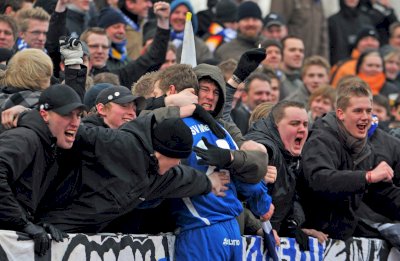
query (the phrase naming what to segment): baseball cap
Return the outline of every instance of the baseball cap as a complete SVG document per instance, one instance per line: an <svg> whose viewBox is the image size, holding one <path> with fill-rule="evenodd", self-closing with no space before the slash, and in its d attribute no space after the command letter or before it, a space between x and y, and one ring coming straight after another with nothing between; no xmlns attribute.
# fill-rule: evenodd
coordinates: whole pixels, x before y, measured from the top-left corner
<svg viewBox="0 0 400 261"><path fill-rule="evenodd" d="M268 27L267 28L274 25L281 26L286 24L284 18L280 15L276 13L272 12L265 17L263 21L264 27Z"/></svg>
<svg viewBox="0 0 400 261"><path fill-rule="evenodd" d="M137 110L141 110L145 108L146 102L143 96L136 96L132 94L130 90L126 87L122 86L114 86L102 90L98 95L95 103L98 104L100 103L105 104L112 102L119 104L123 104L131 102L135 102Z"/></svg>
<svg viewBox="0 0 400 261"><path fill-rule="evenodd" d="M76 109L80 109L84 110L85 107L76 91L67 85L63 84L56 84L49 87L42 92L39 98L39 109L49 111L53 111L61 115L68 115L72 111Z"/></svg>

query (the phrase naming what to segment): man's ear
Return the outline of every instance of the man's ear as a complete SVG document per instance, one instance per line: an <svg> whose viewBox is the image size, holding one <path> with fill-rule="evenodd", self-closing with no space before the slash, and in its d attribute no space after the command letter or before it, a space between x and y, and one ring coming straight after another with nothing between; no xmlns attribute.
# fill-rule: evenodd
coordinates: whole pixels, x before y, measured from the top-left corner
<svg viewBox="0 0 400 261"><path fill-rule="evenodd" d="M96 107L96 109L100 116L104 116L106 115L105 112L105 105L101 103L99 103L95 105Z"/></svg>
<svg viewBox="0 0 400 261"><path fill-rule="evenodd" d="M336 110L336 117L341 121L345 120L344 119L344 111L342 109L338 108Z"/></svg>
<svg viewBox="0 0 400 261"><path fill-rule="evenodd" d="M176 94L177 94L176 87L174 85L170 85L167 92L167 95Z"/></svg>
<svg viewBox="0 0 400 261"><path fill-rule="evenodd" d="M39 109L39 112L41 116L46 123L46 125L49 121L49 112L45 110L41 109L40 111Z"/></svg>

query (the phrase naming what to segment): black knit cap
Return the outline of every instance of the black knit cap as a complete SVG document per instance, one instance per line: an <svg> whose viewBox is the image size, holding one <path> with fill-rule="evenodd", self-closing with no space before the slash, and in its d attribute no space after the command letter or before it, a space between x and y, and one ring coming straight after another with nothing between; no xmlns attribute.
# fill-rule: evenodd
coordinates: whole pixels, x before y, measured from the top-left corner
<svg viewBox="0 0 400 261"><path fill-rule="evenodd" d="M221 23L228 22L235 22L237 21L238 13L238 7L236 3L231 0L222 0L220 1L219 1L215 8L216 8L216 15L215 17L217 21Z"/></svg>
<svg viewBox="0 0 400 261"><path fill-rule="evenodd" d="M174 158L182 159L186 158L190 155L192 151L193 139L191 131L187 125L179 118L169 118L171 119L166 119L159 123L154 126L152 130L152 137L153 149L158 152L167 157Z"/></svg>
<svg viewBox="0 0 400 261"><path fill-rule="evenodd" d="M366 37L373 37L377 39L379 42L379 36L375 28L371 26L363 26L358 32L356 36L355 46L357 46L358 42L362 39Z"/></svg>
<svg viewBox="0 0 400 261"><path fill-rule="evenodd" d="M256 3L249 1L248 1L240 4L238 8L238 21L245 18L249 18L249 17L258 19L262 21L262 13L260 7Z"/></svg>
<svg viewBox="0 0 400 261"><path fill-rule="evenodd" d="M118 23L127 24L125 20L121 14L117 11L110 7L106 7L101 10L98 18L97 25L102 28L108 28L108 27Z"/></svg>

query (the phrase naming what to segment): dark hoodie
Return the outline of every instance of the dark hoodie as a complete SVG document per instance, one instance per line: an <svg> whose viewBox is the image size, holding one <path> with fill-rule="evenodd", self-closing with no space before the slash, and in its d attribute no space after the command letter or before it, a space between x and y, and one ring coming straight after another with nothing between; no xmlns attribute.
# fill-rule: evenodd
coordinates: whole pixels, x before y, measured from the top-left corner
<svg viewBox="0 0 400 261"><path fill-rule="evenodd" d="M266 118L258 121L253 124L245 136L246 139L251 139L264 145L268 149L269 164L277 167L277 177L276 182L272 184L268 184L268 190L272 197L275 208L275 212L271 219L271 223L273 227L279 234L284 220L295 220L297 224L301 226L304 221L304 214L301 205L297 202L296 187L296 182L300 166L300 157L292 156L285 148L280 136L276 125L273 118L272 113Z"/></svg>
<svg viewBox="0 0 400 261"><path fill-rule="evenodd" d="M193 69L197 77L198 81L205 78L212 79L216 84L219 90L220 95L215 110L211 113L216 120L227 130L239 147L242 145L245 140L238 127L232 122L223 121L223 110L225 105L226 95L226 85L220 69L215 66L207 64L200 64ZM268 163L265 158L265 154L258 151L233 151L235 160L232 162L230 167L240 181L250 183L258 183L264 176L266 172L266 166ZM196 91L198 93L198 88Z"/></svg>
<svg viewBox="0 0 400 261"><path fill-rule="evenodd" d="M1 200L0 209L0 229L7 229L20 230L27 224L28 220L33 221L37 208L54 177L48 174L49 169L55 166L56 152L56 141L37 110L33 110L20 116L18 127L7 131L0 135L0 180L1 178L0 193Z"/></svg>
<svg viewBox="0 0 400 261"><path fill-rule="evenodd" d="M173 168L162 176L158 174L158 165L152 146L151 131L154 121L154 116L150 114L125 124L118 130L80 126L74 146L75 151L82 153L74 157L81 157L85 163L82 167L82 183L78 196L65 204L59 204L43 216L42 220L54 223L61 229L67 232L78 232L95 233L100 231L113 220L132 210L141 202L158 198L187 197L211 192L211 185L206 176L189 167L181 165ZM204 182L199 182L199 179L204 179Z"/></svg>
<svg viewBox="0 0 400 261"><path fill-rule="evenodd" d="M340 0L340 11L333 15L328 18L328 26L330 50L330 61L332 65L333 65L342 60L349 58L351 54L352 48L355 43L356 37L358 30L363 27L369 25L373 26L371 19L360 10L358 6L354 8L351 8L346 5L344 0Z"/></svg>

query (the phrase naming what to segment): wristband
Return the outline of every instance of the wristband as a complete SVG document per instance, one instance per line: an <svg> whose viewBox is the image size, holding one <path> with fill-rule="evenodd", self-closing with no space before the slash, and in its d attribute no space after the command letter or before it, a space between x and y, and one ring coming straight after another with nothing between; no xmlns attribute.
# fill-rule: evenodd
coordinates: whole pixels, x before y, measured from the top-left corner
<svg viewBox="0 0 400 261"><path fill-rule="evenodd" d="M236 75L232 75L232 77L231 77L233 80L234 81L238 84L242 83L242 79L241 81Z"/></svg>

